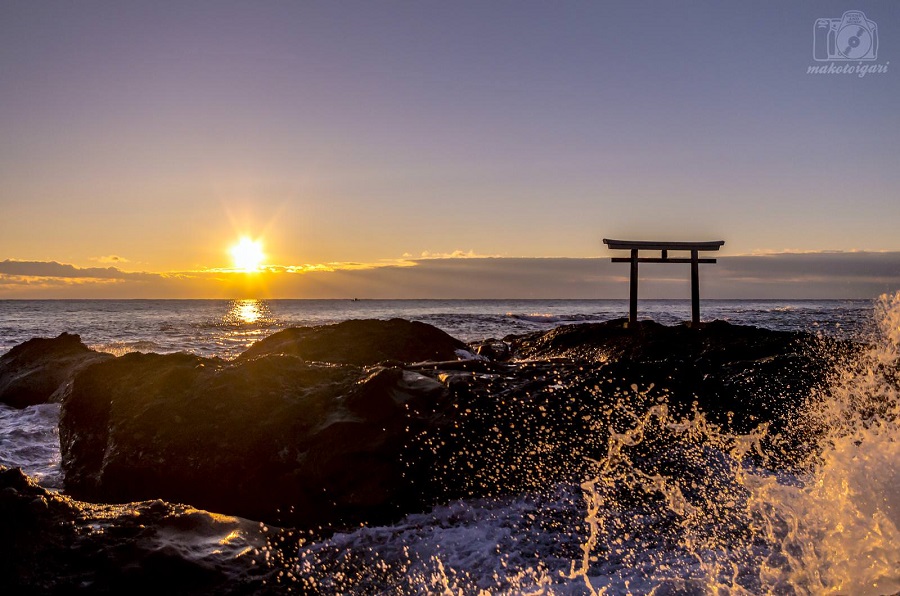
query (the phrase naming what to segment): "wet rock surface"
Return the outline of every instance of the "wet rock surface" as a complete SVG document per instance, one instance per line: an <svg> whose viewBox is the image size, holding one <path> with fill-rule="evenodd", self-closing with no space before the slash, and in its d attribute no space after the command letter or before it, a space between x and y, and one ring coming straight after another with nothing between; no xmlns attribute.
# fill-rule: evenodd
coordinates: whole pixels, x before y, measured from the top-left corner
<svg viewBox="0 0 900 596"><path fill-rule="evenodd" d="M252 562L267 540L256 522L213 514L186 506L154 501L117 506L82 503L40 487L17 468L0 467L0 594L245 594L264 593L273 572Z"/></svg>
<svg viewBox="0 0 900 596"><path fill-rule="evenodd" d="M545 333L504 338L509 351L490 341L501 362L484 359L368 367L310 362L280 353L309 341L288 335L257 350L231 362L186 355L131 354L89 368L79 374L63 402L60 435L67 490L79 498L107 503L160 498L274 523L313 528L340 528L359 523L384 522L448 499L535 490L558 481L577 481L605 451L610 429L624 430L650 408L663 402L674 416L689 416L695 409L730 431L744 432L766 422L787 442L802 442L785 431L807 398L825 379L828 364L820 357L821 341L810 336L714 323L695 328L613 321L604 324L563 326ZM416 358L454 347L432 331L440 346L415 349ZM343 338L353 346L370 340L368 322L362 322L357 339ZM404 339L410 327L389 320ZM313 333L325 337L338 331L313 328ZM347 354L331 350L329 358L341 361ZM369 348L380 357L390 352Z"/></svg>
<svg viewBox="0 0 900 596"><path fill-rule="evenodd" d="M92 364L114 358L109 354L101 353L87 348L76 334L63 333L55 338L34 338L16 346L0 357L0 402L18 408L44 403L57 399L67 384L71 382L77 372Z"/></svg>
<svg viewBox="0 0 900 596"><path fill-rule="evenodd" d="M695 406L714 421L738 432L746 432L761 422L783 422L792 417L814 390L821 387L836 360L852 356L854 344L794 332L775 331L717 321L693 327L689 325L665 326L647 320L632 325L621 319L604 323L563 326L542 334L530 334L506 338L519 358L543 359L587 364L588 382L599 381L598 387L626 389L657 401L663 397L676 412L683 414Z"/></svg>
<svg viewBox="0 0 900 596"><path fill-rule="evenodd" d="M851 358L856 346L801 333L781 332L716 322L692 328L688 325L668 327L648 321L629 326L625 319L605 323L561 326L551 331L504 337L515 360L511 362L466 362L452 367L423 365L452 389L456 417L449 437L443 435L435 449L442 452L436 470L445 477L441 484L463 489L465 496L493 495L526 490L537 491L562 479L578 481L590 472L594 461L606 457L610 431L625 432L652 409L662 406L674 420L699 416L731 433L747 433L764 423L770 428L761 447L767 455L789 466L814 444L805 430L796 425L800 411L827 386L828 375L837 360ZM662 456L670 446L645 436L646 456L665 466L687 468Z"/></svg>
<svg viewBox="0 0 900 596"><path fill-rule="evenodd" d="M331 325L291 328L278 332L256 343L243 353L240 358L247 359L270 354L281 354L297 356L305 360L344 364L370 365L385 361L411 362L451 360L457 357L456 350L467 349L465 344L433 326L424 323L400 319L380 320L351 320Z"/></svg>
<svg viewBox="0 0 900 596"><path fill-rule="evenodd" d="M448 395L442 384L419 374L396 368L311 364L292 356L272 355L232 363L186 355L131 354L89 368L78 376L63 403L60 421L60 440L67 490L79 499L108 502L160 498L274 523L310 527L383 520L424 505L416 484L423 461L411 439L424 428L436 425L435 417Z"/></svg>
<svg viewBox="0 0 900 596"><path fill-rule="evenodd" d="M825 388L833 364L854 354L854 343L718 323L666 327L648 322L631 325L620 322L563 326L550 331L486 340L468 347L435 329L405 322L361 322L277 333L232 362L183 354L130 354L117 358L91 352L74 336L26 342L3 356L4 379L27 378L44 401L54 394L62 399L60 434L67 495L48 492L16 470L0 469L0 593L279 593L270 564L259 564L260 520L322 536L361 524L384 524L459 498L542 493L565 482L576 487L606 455L611 431L624 432L661 407L674 419L700 416L730 432L747 432L762 424L770 425L762 449L785 454L801 453L809 441L795 421L805 402ZM729 465L715 451L682 449L650 434L642 439L643 470L703 481L717 465ZM51 371L50 380L39 383L27 371ZM463 348L478 358L460 360Z"/></svg>
<svg viewBox="0 0 900 596"><path fill-rule="evenodd" d="M436 329L395 320L372 326L366 321L281 332L259 343L233 362L182 354L131 354L86 366L62 390L60 433L67 497L45 492L15 471L0 472L0 520L5 530L2 577L13 587L34 586L35 593L66 593L73 585L86 592L113 593L144 582L156 594L177 577L185 592L235 593L264 591L265 570L251 571L240 551L224 551L231 562L223 567L191 550L199 535L217 536L220 529L232 528L242 549L261 539L240 522L164 502L132 503L150 498L183 503L215 512L309 530L320 536L361 524L383 524L458 498L539 493L568 482L577 485L607 453L609 433L627 431L649 412L662 407L675 419L701 416L731 432L746 432L764 423L771 426L763 448L775 453L799 453L808 439L794 423L806 400L824 388L834 361L852 356L854 344L810 336L716 323L669 328L646 321L633 326L622 321L564 326L550 331L488 340L467 348L479 358L457 360L464 345ZM644 469L701 480L718 459L693 460L662 438L644 436Z"/></svg>
<svg viewBox="0 0 900 596"><path fill-rule="evenodd" d="M747 326L733 325L723 321L714 321L697 325L685 324L667 326L648 320L629 323L627 319L614 319L606 322L559 326L549 331L509 336L505 338L518 358L527 359L560 357L575 360L603 361L659 362L673 364L701 360L711 365L758 360L775 355L787 355L805 350L813 339L808 333L776 331Z"/></svg>

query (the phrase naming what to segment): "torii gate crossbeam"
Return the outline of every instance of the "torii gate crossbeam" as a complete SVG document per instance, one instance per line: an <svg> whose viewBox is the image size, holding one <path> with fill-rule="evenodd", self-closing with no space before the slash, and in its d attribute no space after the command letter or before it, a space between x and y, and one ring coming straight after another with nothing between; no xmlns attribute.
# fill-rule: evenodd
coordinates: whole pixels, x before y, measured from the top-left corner
<svg viewBox="0 0 900 596"><path fill-rule="evenodd" d="M689 263L691 267L692 318L692 324L700 323L699 298L699 263L716 263L716 259L708 258L699 258L699 251L718 251L725 241L687 242L645 241L635 241L603 239L603 243L613 250L630 250L630 257L613 257L611 262L627 262L631 264L630 283L630 298L629 321L633 323L637 321L638 267L638 263ZM661 257L639 257L639 250L661 250ZM668 251L690 251L690 258L668 258Z"/></svg>

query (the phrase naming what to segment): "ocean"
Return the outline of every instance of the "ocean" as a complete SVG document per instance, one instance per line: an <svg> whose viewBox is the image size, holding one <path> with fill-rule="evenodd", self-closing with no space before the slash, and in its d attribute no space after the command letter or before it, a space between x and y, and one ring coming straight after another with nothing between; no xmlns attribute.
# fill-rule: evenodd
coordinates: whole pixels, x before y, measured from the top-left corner
<svg viewBox="0 0 900 596"><path fill-rule="evenodd" d="M702 414L676 419L662 406L634 420L635 430L611 436L609 450L617 456L596 463L596 475L581 482L559 481L543 491L444 503L389 525L368 525L320 539L297 539L294 551L274 546L286 536L273 529L272 546L252 551L258 563L279 570L277 581L285 593L430 594L894 594L900 591L900 410L895 370L900 359L900 295L876 300L710 300L702 302L702 318L780 330L795 330L871 342L864 358L834 377L829 403L803 414L829 433L807 466L789 470L744 459L768 432L763 427L745 435L731 435L707 423ZM88 346L118 355L134 351L177 352L232 358L262 337L289 326L326 324L356 318L402 318L427 322L465 341L547 330L562 324L603 321L627 316L627 301L555 300L359 300L136 300L120 301L66 300L58 301L0 301L0 353L32 337L77 332ZM19 466L47 487L64 490L56 426L60 406L48 404L16 410L0 404L0 465ZM683 487L642 469L641 437L664 434L674 449L689 452L708 467L707 478ZM647 300L639 304L640 317L671 325L691 318L689 301ZM227 568L235 555L207 536L193 544L189 557L210 559ZM662 506L654 510L617 497L623 486L659 495Z"/></svg>
<svg viewBox="0 0 900 596"><path fill-rule="evenodd" d="M79 334L89 347L118 355L132 351L167 353L183 351L200 355L233 358L254 342L286 327L328 324L350 319L384 319L397 317L429 323L466 342L544 330L563 324L604 321L628 316L628 302L623 300L39 300L0 300L0 353L32 337L53 337L64 331ZM872 300L703 300L701 318L781 330L804 330L844 336L865 333L871 322ZM646 300L639 302L639 317L670 325L691 319L689 300Z"/></svg>

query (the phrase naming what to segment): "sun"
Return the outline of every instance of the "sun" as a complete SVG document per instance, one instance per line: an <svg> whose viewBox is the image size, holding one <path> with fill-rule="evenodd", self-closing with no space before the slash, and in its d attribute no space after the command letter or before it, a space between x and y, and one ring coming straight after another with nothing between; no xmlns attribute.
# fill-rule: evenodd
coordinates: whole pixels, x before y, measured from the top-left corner
<svg viewBox="0 0 900 596"><path fill-rule="evenodd" d="M235 269L247 272L254 272L259 270L265 257L262 248L261 242L247 237L242 237L237 244L231 247L229 251L232 257Z"/></svg>

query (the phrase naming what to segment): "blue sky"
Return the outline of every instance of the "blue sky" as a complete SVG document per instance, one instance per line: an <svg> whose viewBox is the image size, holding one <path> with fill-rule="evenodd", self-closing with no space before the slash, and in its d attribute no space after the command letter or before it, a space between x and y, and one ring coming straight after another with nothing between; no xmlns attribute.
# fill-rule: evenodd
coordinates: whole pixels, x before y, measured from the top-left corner
<svg viewBox="0 0 900 596"><path fill-rule="evenodd" d="M411 262L424 266L421 254L451 256L455 251L511 259L504 266L544 257L588 259L607 255L600 238L725 239L724 255L858 251L873 255L900 251L900 118L895 107L900 93L895 61L900 33L900 5L894 2L497 2L129 2L12 2L0 10L0 261L57 262L83 269L112 266L126 274L191 275L229 267L228 247L244 234L262 240L270 266L283 267ZM880 74L811 75L814 20L840 17L847 10L861 10L878 26ZM0 273L0 296L44 295L47 268L36 265L32 275ZM102 295L110 286L64 275L53 280L79 280L53 292ZM872 288L839 280L837 261L833 283L816 286L823 294L866 293ZM762 284L739 286L748 294L792 292ZM619 281L597 277L592 288L603 295ZM407 294L419 296L428 286L409 280ZM335 294L353 293L333 276ZM283 292L302 293L302 284L285 284ZM545 291L512 284L508 292ZM488 291L474 282L466 289L477 295ZM134 286L128 291L157 293L163 290ZM226 291L208 284L210 296ZM461 268L477 261L458 259Z"/></svg>

